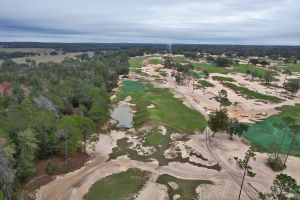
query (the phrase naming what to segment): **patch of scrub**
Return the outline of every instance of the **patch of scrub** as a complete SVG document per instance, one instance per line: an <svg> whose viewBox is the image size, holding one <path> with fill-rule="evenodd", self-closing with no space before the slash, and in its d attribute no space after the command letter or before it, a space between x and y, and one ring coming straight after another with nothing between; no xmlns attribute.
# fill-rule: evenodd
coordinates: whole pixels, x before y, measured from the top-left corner
<svg viewBox="0 0 300 200"><path fill-rule="evenodd" d="M132 108L130 106L123 104L119 104L114 107L112 112L111 115L112 118L118 121L117 127L120 128L132 128L133 126L133 115Z"/></svg>
<svg viewBox="0 0 300 200"><path fill-rule="evenodd" d="M180 198L178 199L185 200L193 200L198 198L198 193L197 195L196 189L199 185L204 184L213 184L213 182L208 180L187 180L181 179L165 174L159 176L156 182L167 186L168 190L169 199L173 199L175 195Z"/></svg>
<svg viewBox="0 0 300 200"><path fill-rule="evenodd" d="M84 196L84 200L123 200L134 199L137 193L142 189L149 178L151 173L137 169L128 169L127 171L116 174L111 175L104 178L95 183L90 189L88 193Z"/></svg>

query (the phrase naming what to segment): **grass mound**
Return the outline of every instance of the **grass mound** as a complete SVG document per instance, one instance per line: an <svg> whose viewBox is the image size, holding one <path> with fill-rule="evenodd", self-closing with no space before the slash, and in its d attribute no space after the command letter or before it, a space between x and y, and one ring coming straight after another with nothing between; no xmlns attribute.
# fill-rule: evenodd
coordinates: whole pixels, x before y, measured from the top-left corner
<svg viewBox="0 0 300 200"><path fill-rule="evenodd" d="M221 81L234 82L236 81L232 78L228 77L217 76L213 76L212 79L214 80Z"/></svg>
<svg viewBox="0 0 300 200"><path fill-rule="evenodd" d="M283 101L279 98L275 96L271 96L262 94L248 89L244 87L239 86L232 83L226 82L224 82L223 85L233 90L249 97L250 98L258 99L263 100L275 102L280 102Z"/></svg>
<svg viewBox="0 0 300 200"><path fill-rule="evenodd" d="M215 85L210 82L206 80L198 80L198 83L203 86L206 87L215 87L213 86Z"/></svg>
<svg viewBox="0 0 300 200"><path fill-rule="evenodd" d="M134 199L134 195L142 189L146 182L149 178L149 172L142 171L137 169L130 169L125 172L117 173L119 174L114 174L104 178L97 182L91 187L89 191L84 197L85 200L121 200Z"/></svg>
<svg viewBox="0 0 300 200"><path fill-rule="evenodd" d="M172 199L175 194L179 194L181 200L192 200L197 199L198 195L196 192L196 189L199 185L204 184L213 184L213 182L212 181L204 180L189 180L179 179L169 175L165 174L164 174L160 176L159 176L156 182L160 184L166 185L168 187L168 191L169 199ZM169 182L174 182L178 185L178 189L174 189L174 188L170 186Z"/></svg>
<svg viewBox="0 0 300 200"><path fill-rule="evenodd" d="M180 99L174 97L172 93L167 89L156 88L152 85L148 84L143 84L139 82L135 81L128 80L124 80L122 86L119 98L124 98L129 95L133 97L133 101L136 105L136 111L134 121L135 126L141 126L146 122L150 122L159 125L166 125L184 133L192 134L196 131L203 131L207 125L207 121L203 115L197 111L193 109L189 108L184 105ZM146 108L153 103L156 107L152 109Z"/></svg>

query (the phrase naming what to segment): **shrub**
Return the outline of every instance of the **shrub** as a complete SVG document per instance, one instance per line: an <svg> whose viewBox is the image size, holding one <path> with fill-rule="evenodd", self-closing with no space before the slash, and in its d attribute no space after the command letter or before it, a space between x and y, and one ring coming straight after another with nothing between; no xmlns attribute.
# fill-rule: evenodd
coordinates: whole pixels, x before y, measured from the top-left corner
<svg viewBox="0 0 300 200"><path fill-rule="evenodd" d="M46 171L48 175L53 175L56 171L56 167L54 163L52 162L54 161L48 161Z"/></svg>
<svg viewBox="0 0 300 200"><path fill-rule="evenodd" d="M274 155L269 155L267 163L268 165L272 170L276 172L284 170L286 167L283 163L281 158L279 157L276 159Z"/></svg>

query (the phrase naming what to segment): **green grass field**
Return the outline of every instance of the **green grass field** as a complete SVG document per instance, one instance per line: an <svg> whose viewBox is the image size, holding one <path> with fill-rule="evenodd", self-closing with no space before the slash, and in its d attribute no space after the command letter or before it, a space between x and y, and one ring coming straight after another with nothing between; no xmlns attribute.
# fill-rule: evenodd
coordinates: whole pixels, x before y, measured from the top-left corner
<svg viewBox="0 0 300 200"><path fill-rule="evenodd" d="M223 74L234 73L242 73L246 74L248 70L251 71L257 71L259 75L260 73L262 76L265 72L265 69L263 68L258 67L251 65L240 64L236 66L232 69L230 68L218 67L214 65L210 64L206 64L200 63L202 64L196 63L194 65L197 70L201 70L202 71L206 70L210 73L219 73Z"/></svg>
<svg viewBox="0 0 300 200"><path fill-rule="evenodd" d="M192 63L183 56L173 56L175 57L171 57L171 62L178 63Z"/></svg>
<svg viewBox="0 0 300 200"><path fill-rule="evenodd" d="M287 67L290 71L295 72L300 72L300 63L296 63L298 64L290 64L286 65L286 69Z"/></svg>
<svg viewBox="0 0 300 200"><path fill-rule="evenodd" d="M159 176L156 182L167 186L168 190L169 199L172 199L175 194L179 194L181 200L193 200L198 199L198 194L196 193L196 189L199 185L204 184L213 184L213 182L208 180L189 180L179 179L175 177L165 174ZM174 182L180 187L176 190L174 190L168 183L170 182Z"/></svg>
<svg viewBox="0 0 300 200"><path fill-rule="evenodd" d="M84 197L85 200L123 200L134 199L134 195L142 189L146 182L149 178L149 172L142 171L137 169L128 169L127 171L116 174L111 175L102 179L97 182L90 188L88 193Z"/></svg>
<svg viewBox="0 0 300 200"><path fill-rule="evenodd" d="M147 122L154 123L158 125L166 125L179 131L189 134L193 134L197 131L203 131L207 125L207 121L204 116L197 111L193 109L189 108L184 105L180 99L174 97L172 93L167 89L156 88L149 84L143 84L139 82L135 81L127 80L122 81L122 87L119 95L119 99L122 99L129 95L133 97L133 101L136 105L136 111L134 118L134 126L140 126ZM153 104L157 107L150 109L146 107L152 104Z"/></svg>
<svg viewBox="0 0 300 200"><path fill-rule="evenodd" d="M133 57L135 58L131 58L129 61L129 64L130 68L134 69L138 69L142 67L143 65L144 57Z"/></svg>
<svg viewBox="0 0 300 200"><path fill-rule="evenodd" d="M250 90L247 88L236 85L232 83L226 82L224 82L223 85L235 91L245 95L250 98L258 99L263 100L274 102L279 102L283 101L279 98L275 96L271 96L262 94L255 91Z"/></svg>
<svg viewBox="0 0 300 200"><path fill-rule="evenodd" d="M291 117L295 119L297 124L300 125L300 103L295 106L284 106L278 109L283 111L277 115L272 116L262 121L257 123L250 126L247 132L242 135L250 141L257 151L266 152L273 152L277 150L281 141L283 135L283 131L275 125L278 124L283 123L282 118L287 116ZM294 147L291 152L291 154L296 156L300 156L300 131L296 138L296 142ZM290 133L288 133L283 143L282 151L287 153L292 137Z"/></svg>
<svg viewBox="0 0 300 200"><path fill-rule="evenodd" d="M149 58L149 64L155 64L153 65L161 64L162 63L162 59L158 58Z"/></svg>

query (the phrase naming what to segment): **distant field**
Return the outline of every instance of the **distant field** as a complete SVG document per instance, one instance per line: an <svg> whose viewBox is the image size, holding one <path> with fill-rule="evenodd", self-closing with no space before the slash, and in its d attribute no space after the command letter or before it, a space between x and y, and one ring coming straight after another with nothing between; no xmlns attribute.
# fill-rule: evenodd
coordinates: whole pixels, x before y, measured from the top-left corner
<svg viewBox="0 0 300 200"><path fill-rule="evenodd" d="M293 72L300 72L300 63L296 63L298 64L291 64L287 65L287 68Z"/></svg>
<svg viewBox="0 0 300 200"><path fill-rule="evenodd" d="M162 59L158 58L149 58L149 64L155 64L153 65L161 64L162 63Z"/></svg>
<svg viewBox="0 0 300 200"><path fill-rule="evenodd" d="M14 62L19 63L26 63L26 59L31 59L36 61L38 63L36 64L43 62L50 62L50 61L58 63L58 62L62 62L65 58L73 58L78 55L80 55L84 52L73 52L64 54L56 55L51 55L47 54L47 55L42 54L39 56L32 56L17 58L12 59ZM89 55L92 55L93 53L88 51Z"/></svg>
<svg viewBox="0 0 300 200"><path fill-rule="evenodd" d="M129 60L129 64L130 68L135 69L141 68L143 65L144 57L134 57Z"/></svg>
<svg viewBox="0 0 300 200"><path fill-rule="evenodd" d="M146 182L149 178L149 172L142 171L137 169L128 169L127 171L116 174L111 175L102 179L97 182L90 188L88 193L84 196L83 200L123 200L134 199L134 195L138 193L142 189Z"/></svg>
<svg viewBox="0 0 300 200"><path fill-rule="evenodd" d="M47 53L47 54L53 51L55 51L54 49L42 48L1 48L0 46L0 52L30 52L43 54L41 53Z"/></svg>
<svg viewBox="0 0 300 200"><path fill-rule="evenodd" d="M271 96L262 94L255 91L250 90L247 88L236 85L232 83L226 82L222 84L226 85L225 86L231 89L247 96L250 98L258 99L263 100L275 102L280 102L283 101L279 98L275 96Z"/></svg>
<svg viewBox="0 0 300 200"><path fill-rule="evenodd" d="M262 121L252 125L251 124L248 130L243 136L250 141L253 145L258 151L267 152L273 152L277 150L281 141L283 133L283 130L279 129L276 125L283 123L282 118L287 116L291 117L295 119L297 124L300 125L300 103L295 106L284 106L278 109L283 111L277 115L272 116ZM294 147L291 152L291 154L296 156L300 156L300 134L298 134L296 138L296 142ZM287 153L292 137L290 133L289 133L283 143L282 151Z"/></svg>
<svg viewBox="0 0 300 200"><path fill-rule="evenodd" d="M196 69L203 71L205 70L209 72L210 73L219 73L223 74L234 73L242 73L246 74L247 70L252 71L257 71L259 75L260 74L263 75L266 69L258 67L251 65L240 64L232 68L218 67L214 65L210 64L199 63L195 63L194 65Z"/></svg>
<svg viewBox="0 0 300 200"><path fill-rule="evenodd" d="M121 99L127 96L131 95L135 104L136 104L137 113L135 113L134 122L135 126L143 125L145 122L149 122L167 125L173 128L186 133L192 134L196 131L203 131L207 125L207 122L204 116L197 111L193 109L189 108L184 105L180 99L174 97L170 91L166 89L156 88L149 84L143 84L136 81L124 80L119 97ZM150 109L146 107L152 104L153 104L157 107Z"/></svg>
<svg viewBox="0 0 300 200"><path fill-rule="evenodd" d="M63 52L54 50L55 49L39 48L0 48L0 52L30 52L34 53L39 54L41 55L29 56L21 57L17 58L13 58L12 60L17 63L26 63L26 59L36 60L37 64L43 62L48 62L52 61L53 62L57 62L57 63L62 61L66 58L72 58L85 52L66 52L64 55ZM59 53L59 55L49 55L49 54L54 51L55 51ZM93 55L93 52L86 52L87 53L90 55ZM0 60L0 64L2 64L4 60Z"/></svg>

